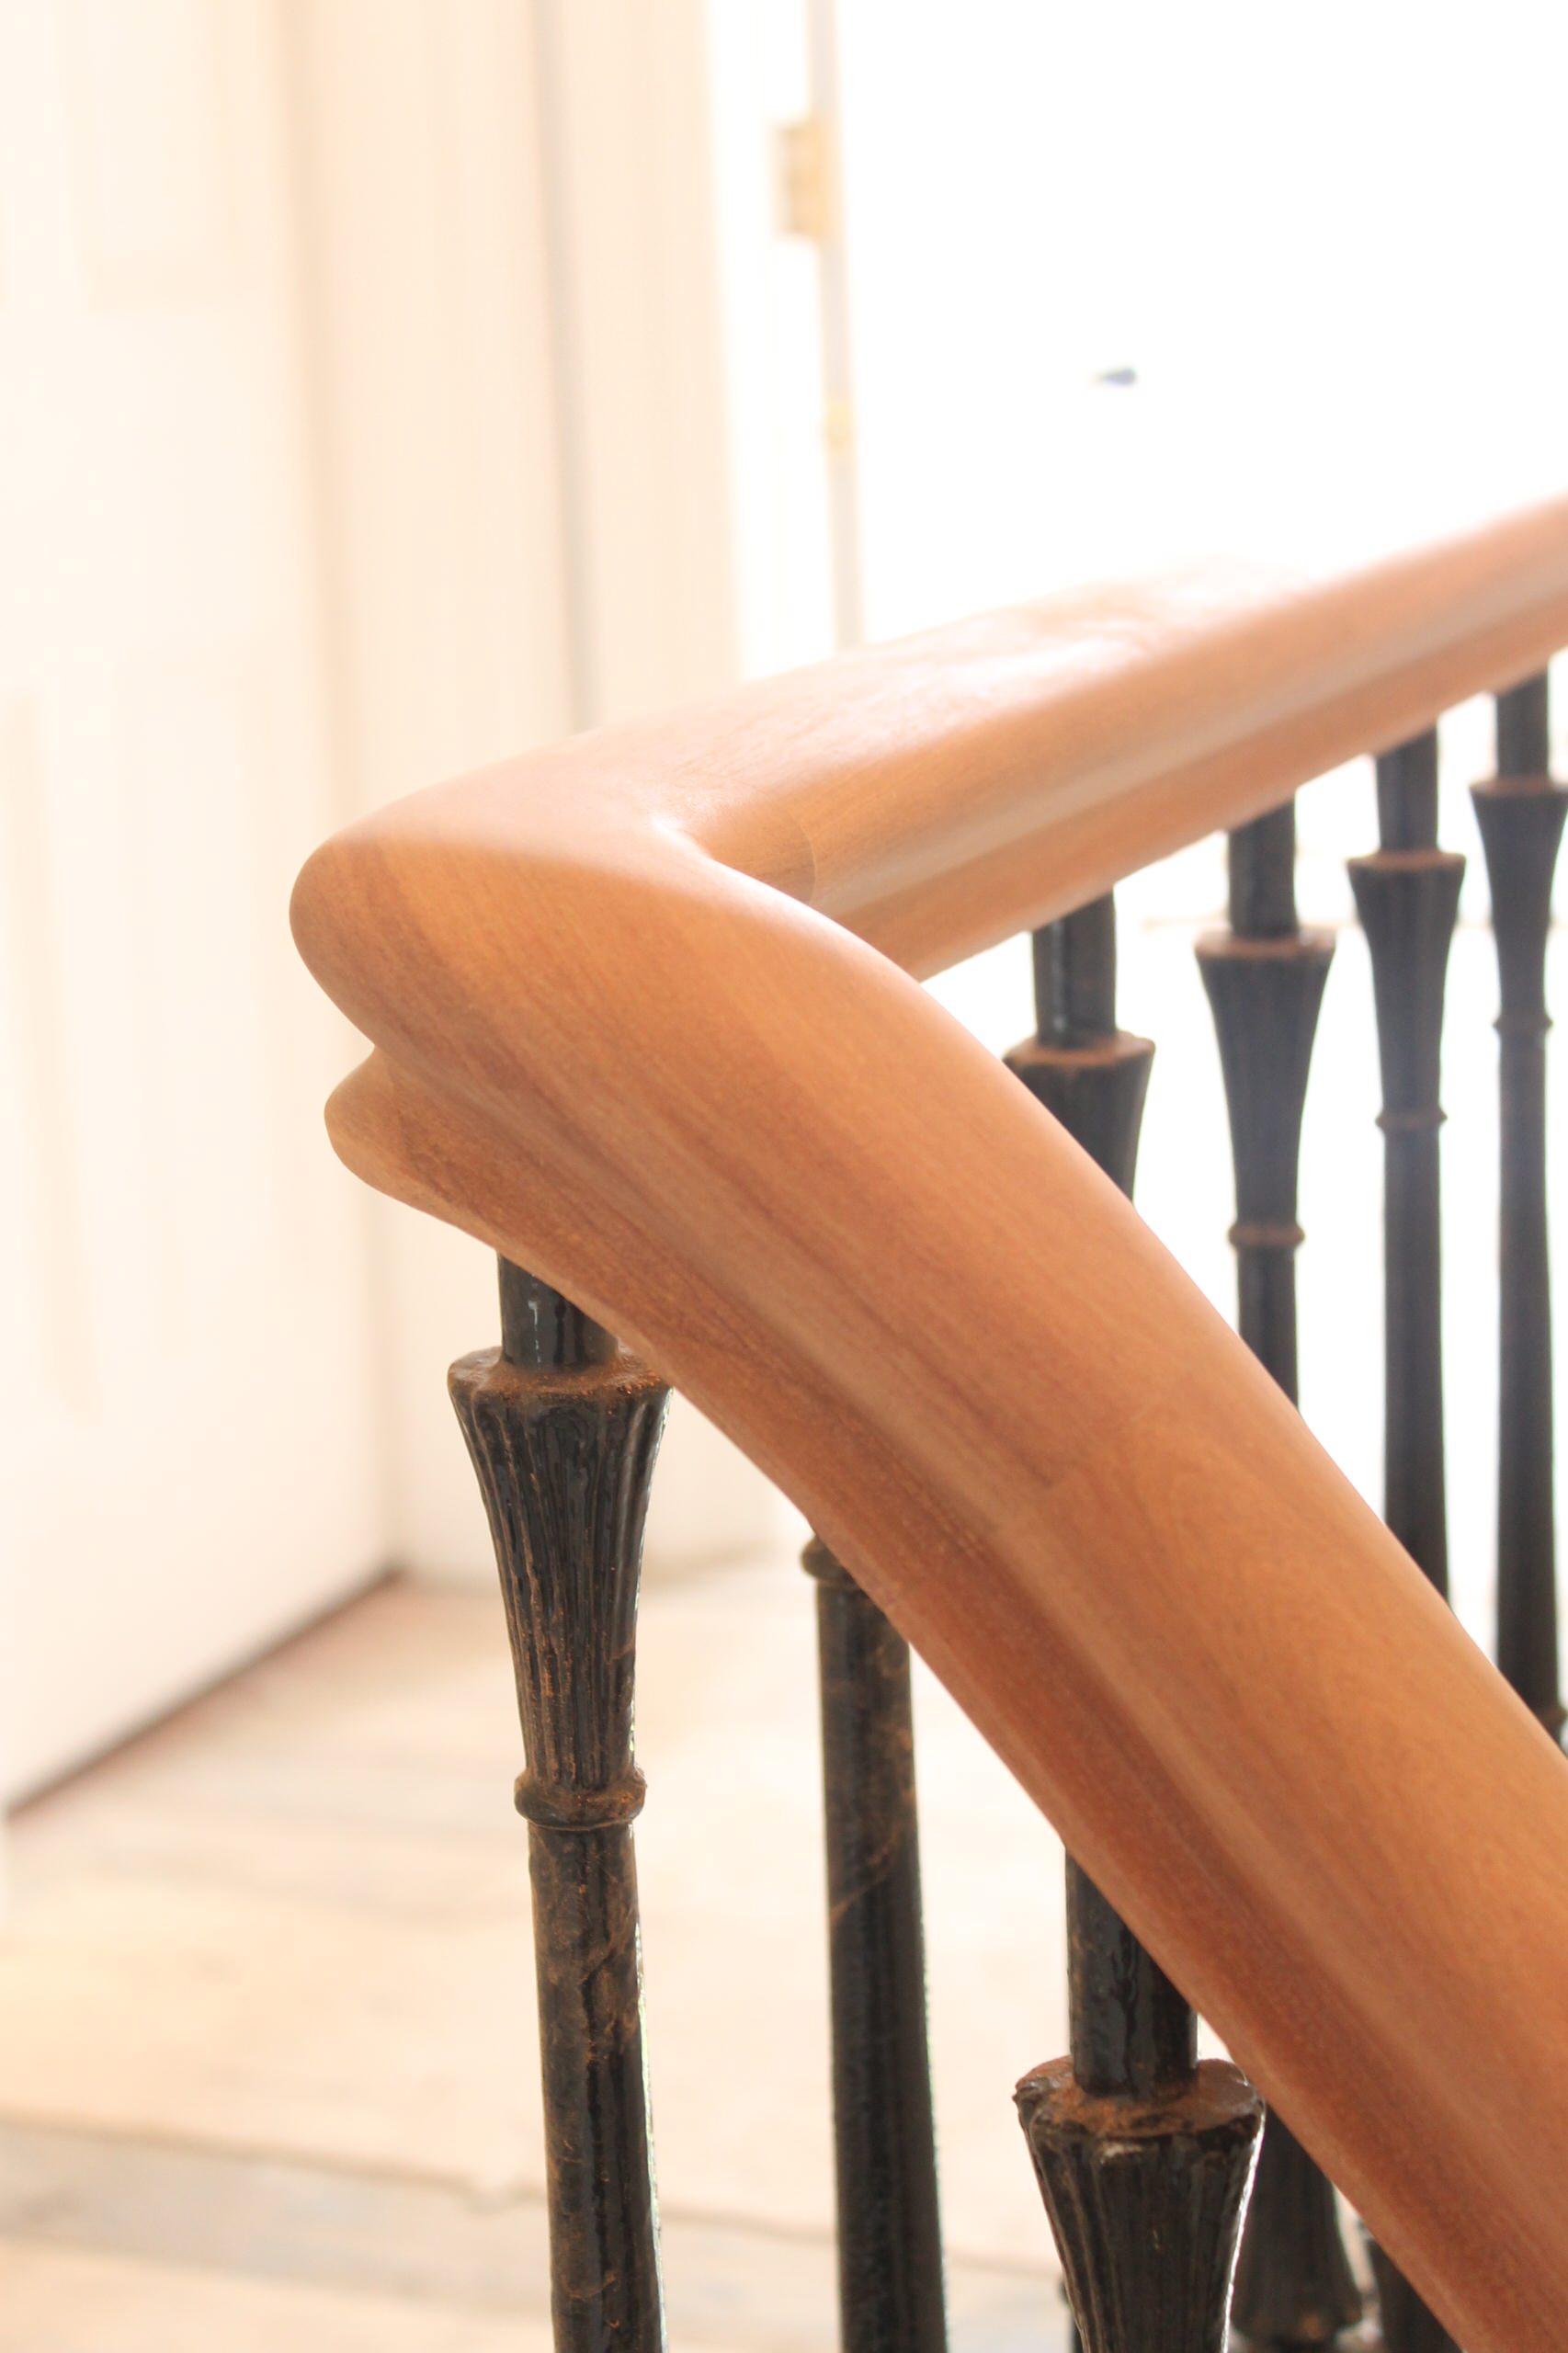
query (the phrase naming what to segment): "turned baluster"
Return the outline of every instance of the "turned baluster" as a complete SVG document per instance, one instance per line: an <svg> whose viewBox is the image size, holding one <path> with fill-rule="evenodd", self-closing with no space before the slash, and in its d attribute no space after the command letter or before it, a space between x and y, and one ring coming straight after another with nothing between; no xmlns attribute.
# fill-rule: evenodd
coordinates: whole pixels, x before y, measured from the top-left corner
<svg viewBox="0 0 1568 2353"><path fill-rule="evenodd" d="M813 1539L801 1557L816 1586L828 1908L841 2342L845 2353L942 2353L946 2344L945 2302L928 2043L908 1647L824 1543Z"/></svg>
<svg viewBox="0 0 1568 2353"><path fill-rule="evenodd" d="M1512 1685L1556 1739L1564 1723L1559 1682L1554 1524L1552 1349L1546 1174L1547 1006L1545 972L1553 877L1568 807L1568 792L1550 776L1548 680L1543 674L1497 697L1497 776L1471 790L1490 882L1500 984L1500 1374L1497 1538L1497 1661Z"/></svg>
<svg viewBox="0 0 1568 2353"><path fill-rule="evenodd" d="M644 2059L640 1938L631 1825L644 1790L632 1754L634 1640L643 1519L667 1396L665 1388L561 1295L504 1261L501 1267L502 1347L460 1358L449 1374L451 1395L480 1481L497 1554L528 1765L517 1785L516 1804L528 1824L546 2146L554 2343L562 2353L662 2353L665 2336Z"/></svg>
<svg viewBox="0 0 1568 2353"><path fill-rule="evenodd" d="M1327 934L1301 929L1294 899L1295 811L1293 801L1230 835L1230 929L1199 941L1199 966L1216 1026L1231 1127L1238 1214L1230 1234L1237 1254L1239 1330L1255 1353L1292 1401L1298 1391L1296 1252L1303 1237L1297 1217L1300 1140L1311 1056L1334 943ZM1268 2112L1237 2269L1233 2324L1240 2336L1259 2347L1327 2346L1361 2317L1361 2302L1343 2241L1334 2189L1276 2112Z"/></svg>
<svg viewBox="0 0 1568 2353"><path fill-rule="evenodd" d="M1261 2120L1261 2103L1236 2069L1222 2062L1196 2062L1196 2019L1188 2006L1090 1880L1067 1860L1070 2056L1036 2070L1017 2086L1017 2103L1060 2255L1079 2337L1091 2353L1222 2353L1240 2222ZM1119 1185L1130 1194L1153 1046L1115 1023L1115 909L1108 896L1035 934L1037 1036L1006 1055L1007 1065Z"/></svg>
<svg viewBox="0 0 1568 2353"><path fill-rule="evenodd" d="M1385 1518L1389 1525L1439 1591L1448 1593L1448 1567L1440 1320L1439 1102L1440 1049L1447 966L1465 860L1437 847L1437 740L1435 729L1380 757L1376 764L1381 846L1377 852L1348 861L1353 892L1371 957L1381 1072L1385 1170Z"/></svg>
<svg viewBox="0 0 1568 2353"><path fill-rule="evenodd" d="M1439 1150L1441 1040L1447 967L1466 860L1437 847L1438 736L1434 729L1377 757L1380 849L1349 861L1350 879L1372 963L1383 1101L1379 1121L1384 1132L1385 1386L1385 1519L1439 1592L1449 1592L1442 1367ZM1452 2341L1375 2242L1371 2250L1384 2344L1391 2353L1453 2353Z"/></svg>

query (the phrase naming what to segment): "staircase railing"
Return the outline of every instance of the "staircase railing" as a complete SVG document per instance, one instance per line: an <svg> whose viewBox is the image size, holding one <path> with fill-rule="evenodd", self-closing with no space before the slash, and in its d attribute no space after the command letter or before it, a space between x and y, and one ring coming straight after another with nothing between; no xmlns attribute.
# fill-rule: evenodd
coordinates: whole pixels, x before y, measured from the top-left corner
<svg viewBox="0 0 1568 2353"><path fill-rule="evenodd" d="M1471 2353L1549 2353L1568 2313L1568 1770L1558 1749L1544 1135L1544 946L1564 795L1547 775L1545 662L1568 638L1568 498L1310 570L1219 566L1011 611L748 688L701 710L581 738L392 806L317 852L295 896L302 953L376 1050L330 1106L336 1149L370 1183L472 1233L502 1254L503 1346L452 1376L497 1541L522 1701L544 2050L557 2342L574 2350L662 2345L632 1862L631 1676L640 1529L666 1380L684 1389L783 1485L818 1529L844 2344L854 2353L944 2344L904 1643L917 1646L1061 1831L1070 1853L1072 2053L1019 2086L1019 2104L1084 2337L1094 2350L1220 2347L1264 2094L1270 2109L1234 2320L1255 2345L1330 2344L1358 2314L1330 2180L1375 2232L1383 2340L1400 2353L1459 2339ZM1377 753L1381 843L1351 870L1373 958L1385 1103L1388 1528L1355 1495L1295 1413L1296 1149L1328 944L1296 919L1291 795L1362 752ZM1498 694L1498 775L1476 791L1502 967L1503 1211L1500 1655L1517 1697L1447 1611L1437 1200L1443 978L1461 861L1437 845L1436 720L1480 691ZM1112 885L1215 828L1230 829L1231 923L1199 950L1219 1030L1236 1164L1241 1337L1215 1314L1127 1205L1151 1047L1116 1024ZM1037 1036L997 1064L914 981L1025 928L1036 932ZM1194 2012L1213 2022L1239 2065L1195 2062Z"/></svg>

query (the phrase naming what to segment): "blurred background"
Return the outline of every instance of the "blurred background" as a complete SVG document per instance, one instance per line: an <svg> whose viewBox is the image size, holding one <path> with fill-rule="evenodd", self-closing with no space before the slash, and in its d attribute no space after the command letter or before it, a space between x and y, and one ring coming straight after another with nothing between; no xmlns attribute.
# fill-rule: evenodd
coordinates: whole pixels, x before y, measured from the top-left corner
<svg viewBox="0 0 1568 2353"><path fill-rule="evenodd" d="M290 876L317 838L386 798L559 735L979 608L1242 538L1310 475L1352 504L1395 466L1445 482L1517 441L1550 445L1565 352L1560 114L1568 22L1539 0L1443 10L1371 0L1267 9L1221 0L0 0L0 1760L13 1896L0 1947L0 2163L23 2342L35 2353L69 2303L92 2346L261 2343L292 2317L312 2344L489 2346L483 2313L524 2310L540 2176L529 2029L522 1840L507 1807L517 1747L487 1537L442 1382L448 1360L494 1337L494 1270L480 1249L362 1194L330 1159L319 1107L355 1044L296 965L284 920ZM654 1793L642 1836L655 2095L676 2302L699 2342L808 2344L832 2300L810 1604L790 1508L697 1415L677 1406L654 1496L640 1746ZM1050 2252L1008 2104L1013 2077L1061 2045L1059 1862L1043 1830L937 1692L920 1688L934 2018L957 2302L1043 2329ZM1363 956L1345 934L1324 1016L1303 1176L1303 1409L1369 1496L1380 1489L1377 1096ZM1230 1186L1216 1059L1190 944L1222 903L1222 852L1208 845L1123 892L1124 1021L1157 1036L1143 1211L1228 1313ZM1480 1632L1489 1617L1495 1136L1484 892L1456 944L1446 1173L1456 1600ZM1345 924L1344 845L1374 837L1369 776L1351 770L1302 796L1302 911ZM1025 943L937 983L956 1015L1000 1048L1030 1028ZM1445 722L1446 838L1473 849L1465 787L1491 764L1486 711ZM1328 1348L1348 1315L1367 1330L1363 1380ZM466 2313L468 2335L421 2336L403 2307Z"/></svg>

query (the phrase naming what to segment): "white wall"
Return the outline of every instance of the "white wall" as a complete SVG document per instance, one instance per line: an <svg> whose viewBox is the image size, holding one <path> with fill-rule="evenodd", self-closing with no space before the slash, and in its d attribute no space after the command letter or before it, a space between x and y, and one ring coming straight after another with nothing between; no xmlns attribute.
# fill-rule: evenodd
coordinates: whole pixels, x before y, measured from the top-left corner
<svg viewBox="0 0 1568 2353"><path fill-rule="evenodd" d="M343 1046L342 1028L293 956L283 915L292 870L335 817L332 744L324 692L312 470L303 411L289 119L275 0L5 0L0 14L0 1279L6 1340L0 1382L0 1790L23 1790L77 1764L343 1597L385 1557L369 1393L361 1215L314 1140L316 1107Z"/></svg>

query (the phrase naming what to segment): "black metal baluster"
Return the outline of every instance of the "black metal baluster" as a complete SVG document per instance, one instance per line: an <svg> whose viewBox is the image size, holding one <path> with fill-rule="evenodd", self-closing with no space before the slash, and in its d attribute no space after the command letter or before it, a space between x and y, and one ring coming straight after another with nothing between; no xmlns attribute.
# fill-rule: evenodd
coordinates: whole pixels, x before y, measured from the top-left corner
<svg viewBox="0 0 1568 2353"><path fill-rule="evenodd" d="M1447 967L1466 860L1437 847L1438 741L1435 728L1379 757L1376 764L1381 847L1376 853L1348 861L1351 882L1372 962L1383 1099L1380 1120L1385 1138L1385 1519L1439 1592L1449 1591L1442 1370L1439 1155L1441 1038ZM1383 2341L1390 2353L1455 2353L1451 2339L1374 2241L1371 2249Z"/></svg>
<svg viewBox="0 0 1568 2353"><path fill-rule="evenodd" d="M1023 2078L1017 2102L1060 2254L1080 2339L1094 2353L1222 2353L1240 2222L1263 2110L1256 2096L1233 2066L1196 2060L1196 2017L1090 1880L1067 1861L1071 2055ZM1131 1193L1153 1046L1115 1023L1115 911L1109 896L1035 934L1037 1037L1006 1055L1007 1064L1125 1191Z"/></svg>
<svg viewBox="0 0 1568 2353"><path fill-rule="evenodd" d="M1351 882L1372 961L1383 1095L1380 1123L1385 1135L1385 1515L1388 1524L1440 1592L1448 1593L1448 1572L1440 1325L1439 1104L1440 1049L1447 965L1465 860L1437 847L1437 738L1435 729L1377 759L1381 848L1348 862Z"/></svg>
<svg viewBox="0 0 1568 2353"><path fill-rule="evenodd" d="M515 1794L529 1835L547 2160L554 2342L562 2353L662 2353L665 2333L644 2061L638 1908L631 1826L644 1790L632 1754L634 1641L643 1520L668 1391L559 1293L503 1261L500 1272L503 1347L461 1358L450 1372L450 1391L483 1495L498 1559L528 1763Z"/></svg>
<svg viewBox="0 0 1568 2353"><path fill-rule="evenodd" d="M1295 1254L1302 1237L1297 1216L1300 1140L1311 1056L1333 948L1331 936L1301 928L1294 895L1295 813L1293 801L1229 836L1230 930L1199 942L1199 967L1214 1017L1228 1104L1235 1173L1237 1216L1231 1235L1238 1259L1239 1329L1254 1352L1293 1402L1298 1390ZM1361 2316L1361 2302L1343 2241L1334 2188L1277 2114L1268 2113L1237 2270L1232 2325L1250 2344L1269 2347L1330 2345Z"/></svg>
<svg viewBox="0 0 1568 2353"><path fill-rule="evenodd" d="M927 2028L908 1646L819 1539L811 1541L801 1562L816 1581L829 1931L841 2342L846 2353L945 2353L946 2317Z"/></svg>
<svg viewBox="0 0 1568 2353"><path fill-rule="evenodd" d="M1553 878L1568 808L1568 793L1550 774L1548 680L1543 674L1497 697L1497 776L1471 790L1490 882L1500 983L1500 1376L1497 1550L1497 1659L1503 1673L1556 1739L1565 1719L1559 1687L1553 1474L1553 1382L1546 1172L1547 1009L1545 971Z"/></svg>

